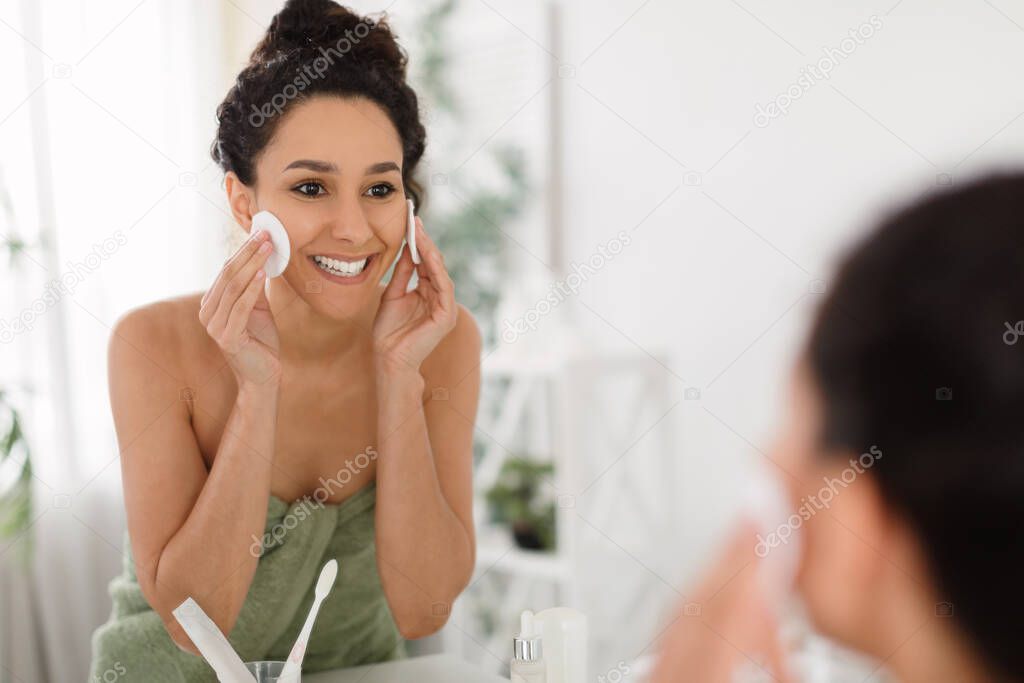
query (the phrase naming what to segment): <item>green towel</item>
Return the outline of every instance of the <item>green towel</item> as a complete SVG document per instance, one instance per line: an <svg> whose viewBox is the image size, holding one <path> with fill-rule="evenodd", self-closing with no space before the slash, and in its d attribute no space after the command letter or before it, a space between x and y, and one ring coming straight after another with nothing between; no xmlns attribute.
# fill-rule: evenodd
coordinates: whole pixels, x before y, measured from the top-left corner
<svg viewBox="0 0 1024 683"><path fill-rule="evenodd" d="M323 602L310 638L303 665L303 672L320 671L406 657L405 643L396 627L381 586L377 569L374 526L375 486L373 482L337 505L319 504L307 498L290 504L271 495L262 545L264 549L242 610L228 639L244 661L285 660L312 604L316 580L323 565L331 558L338 559L339 571L332 591ZM107 622L93 633L90 683L144 681L148 683L217 682L212 668L201 658L179 649L169 636L159 615L149 606L137 582L128 536L126 532L123 572L108 585L114 607Z"/></svg>

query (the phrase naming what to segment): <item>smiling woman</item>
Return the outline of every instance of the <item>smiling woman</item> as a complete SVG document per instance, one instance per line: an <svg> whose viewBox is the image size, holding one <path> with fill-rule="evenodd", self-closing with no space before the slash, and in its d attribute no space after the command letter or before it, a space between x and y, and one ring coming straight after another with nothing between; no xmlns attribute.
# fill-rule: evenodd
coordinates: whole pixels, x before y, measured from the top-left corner
<svg viewBox="0 0 1024 683"><path fill-rule="evenodd" d="M426 636L445 624L451 603L469 581L475 554L471 498L471 442L479 389L480 332L468 311L457 305L443 258L417 218L415 236L423 261L415 266L404 244L407 198L421 202L413 174L426 144L415 95L405 81L406 58L385 21L363 18L327 0L290 1L276 17L218 110L219 128L211 153L225 173L225 190L233 217L251 236L225 264L208 290L134 309L119 319L109 345L111 403L120 446L131 561L111 584L114 612L93 637L93 675L118 663L132 676L149 681L216 680L170 612L189 596L197 600L245 660L285 659L311 602L317 572L330 558L339 560L339 574L308 643L304 670L313 671L403 657L405 639ZM263 210L275 214L287 232L291 252L284 273L268 280L263 272L272 247L265 231L252 231L253 216ZM381 285L393 263L391 281Z"/></svg>

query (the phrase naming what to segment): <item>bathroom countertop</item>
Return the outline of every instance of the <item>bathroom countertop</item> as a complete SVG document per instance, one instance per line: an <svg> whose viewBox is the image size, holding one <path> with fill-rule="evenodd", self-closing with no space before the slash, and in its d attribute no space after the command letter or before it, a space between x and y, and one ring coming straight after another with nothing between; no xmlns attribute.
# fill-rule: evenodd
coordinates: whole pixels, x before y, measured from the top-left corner
<svg viewBox="0 0 1024 683"><path fill-rule="evenodd" d="M461 683L499 683L507 680L495 674L482 671L454 656L443 654L409 658L402 660L327 672L306 675L302 677L303 683L450 683L454 681Z"/></svg>

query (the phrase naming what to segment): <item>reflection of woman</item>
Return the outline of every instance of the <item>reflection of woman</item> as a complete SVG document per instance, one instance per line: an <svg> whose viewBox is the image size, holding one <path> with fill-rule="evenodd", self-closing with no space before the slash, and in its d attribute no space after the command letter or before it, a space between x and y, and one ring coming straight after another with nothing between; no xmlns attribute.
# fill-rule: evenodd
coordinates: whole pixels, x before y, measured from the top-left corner
<svg viewBox="0 0 1024 683"><path fill-rule="evenodd" d="M305 670L312 671L404 656L404 639L431 634L447 620L448 606L469 581L475 552L471 507L471 437L479 387L479 333L470 313L456 304L441 254L419 224L417 231L422 264L415 267L404 244L407 195L420 202L413 174L426 145L415 94L405 82L405 57L386 24L359 17L327 0L290 1L278 15L218 110L219 127L212 154L224 171L228 203L237 222L248 231L253 213L268 209L285 224L291 243L290 263L282 276L265 283L267 235L250 235L206 292L148 305L122 316L112 336L109 353L112 406L121 450L130 550L123 575L111 582L114 612L93 637L95 677L119 662L133 681L214 680L170 611L192 595L246 660L285 659L312 601L315 579L328 558L337 558L341 569L333 590L323 605L305 657ZM397 256L397 265L388 287L379 285ZM414 269L419 274L416 288L406 293Z"/></svg>
<svg viewBox="0 0 1024 683"><path fill-rule="evenodd" d="M818 631L884 662L898 680L907 682L1020 680L1024 675L1024 652L1019 643L1024 594L1019 581L1024 494L1024 346L1003 339L1007 327L1024 318L1024 175L990 178L919 203L896 214L846 259L820 312L793 383L789 415L771 456L789 483L805 546L796 584ZM734 667L758 661L780 663L776 632L755 574L779 547L757 557L753 530L740 531L691 599L705 604L700 619L681 617L669 630L655 680L728 681ZM810 498L838 480L830 506L809 505Z"/></svg>

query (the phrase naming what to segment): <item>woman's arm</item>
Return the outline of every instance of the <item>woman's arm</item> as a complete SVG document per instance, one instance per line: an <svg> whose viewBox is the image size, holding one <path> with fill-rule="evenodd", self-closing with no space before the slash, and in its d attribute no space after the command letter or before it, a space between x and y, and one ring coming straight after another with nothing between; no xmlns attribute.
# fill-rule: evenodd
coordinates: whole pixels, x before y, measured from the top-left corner
<svg viewBox="0 0 1024 683"><path fill-rule="evenodd" d="M459 306L457 324L423 365L423 372L401 363L392 366L378 365L378 440L376 532L378 566L383 587L396 622L404 638L421 638L438 630L447 620L451 604L468 583L475 563L475 544L472 511L472 436L479 391L480 334L469 312ZM426 389L430 396L425 405L422 398Z"/></svg>
<svg viewBox="0 0 1024 683"><path fill-rule="evenodd" d="M169 352L156 351L176 336L167 321L174 319L174 314L160 304L126 313L116 324L108 348L111 405L119 444L128 526L140 588L153 609L159 613L171 637L182 649L199 654L170 611L192 595L225 634L232 630L256 570L258 559L250 550L253 537L261 538L266 520L277 413L277 385L274 379L258 387L241 385L210 472L206 468L193 433L187 404L180 395L185 385Z"/></svg>
<svg viewBox="0 0 1024 683"><path fill-rule="evenodd" d="M442 254L416 217L416 239L423 262L415 266L407 248L403 248L374 320L374 347L378 412L377 439L378 443L376 528L378 572L394 619L404 637L414 639L431 634L446 622L452 603L469 581L476 560L472 509L472 437L479 391L480 333L469 311L455 303L453 283L445 268ZM416 288L407 290L414 270L420 277ZM426 389L432 391L425 405L423 400Z"/></svg>

